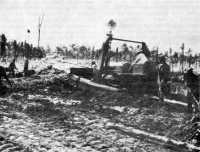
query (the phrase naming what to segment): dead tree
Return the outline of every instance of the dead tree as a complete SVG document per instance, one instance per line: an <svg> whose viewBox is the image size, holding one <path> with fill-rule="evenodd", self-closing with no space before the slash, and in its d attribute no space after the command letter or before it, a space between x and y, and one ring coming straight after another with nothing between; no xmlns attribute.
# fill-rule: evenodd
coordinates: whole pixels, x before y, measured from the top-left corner
<svg viewBox="0 0 200 152"><path fill-rule="evenodd" d="M40 45L40 39L41 27L44 19L44 15L41 17L39 17L38 28L38 49Z"/></svg>
<svg viewBox="0 0 200 152"><path fill-rule="evenodd" d="M181 47L182 52L181 59L181 73L185 72L184 71L184 51L185 47L184 42Z"/></svg>

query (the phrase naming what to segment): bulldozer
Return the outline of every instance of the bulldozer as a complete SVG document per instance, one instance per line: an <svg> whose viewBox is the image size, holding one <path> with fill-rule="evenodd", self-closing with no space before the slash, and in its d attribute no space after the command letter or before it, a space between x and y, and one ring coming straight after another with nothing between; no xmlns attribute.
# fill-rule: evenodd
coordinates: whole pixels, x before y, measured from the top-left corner
<svg viewBox="0 0 200 152"><path fill-rule="evenodd" d="M157 82L159 73L158 74L157 65L157 61L151 59L150 51L149 50L145 42L136 41L128 40L124 39L114 38L112 34L107 34L107 38L105 42L103 44L101 49L101 53L99 58L99 62L96 69L92 68L71 68L70 70L70 74L78 76L80 78L84 78L88 80L93 84L96 83L98 87L98 83L99 84L104 88L103 86L108 89L109 88L113 88L113 90L125 90L132 94L151 94L158 95L159 86ZM141 50L145 55L147 57L147 61L145 63L141 64L135 64L131 65L131 63L125 63L119 66L110 66L110 61L111 57L109 52L111 48L111 45L112 41L130 42L133 43L141 45Z"/></svg>

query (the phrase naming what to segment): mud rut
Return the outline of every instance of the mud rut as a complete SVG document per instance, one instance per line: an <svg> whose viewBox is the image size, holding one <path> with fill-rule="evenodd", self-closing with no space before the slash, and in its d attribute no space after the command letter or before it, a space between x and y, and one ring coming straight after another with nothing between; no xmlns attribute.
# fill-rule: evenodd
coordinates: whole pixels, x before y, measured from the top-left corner
<svg viewBox="0 0 200 152"><path fill-rule="evenodd" d="M164 144L159 144L144 138L142 139L115 129L111 129L106 126L110 123L121 124L151 132L158 135L161 135L184 141L187 131L187 124L190 116L183 107L174 107L155 102L145 97L135 97L122 93L111 93L94 90L81 90L68 86L64 79L55 79L53 81L42 83L32 83L31 87L22 87L25 82L33 82L49 76L49 79L56 76L52 74L47 76L39 76L28 79L22 79L14 80L16 83L15 89L17 92L9 94L7 96L0 98L1 103L0 108L1 109L0 116L0 151L34 151L38 152L53 151L57 152L88 151L132 152L167 152L180 151L177 149L172 149Z"/></svg>

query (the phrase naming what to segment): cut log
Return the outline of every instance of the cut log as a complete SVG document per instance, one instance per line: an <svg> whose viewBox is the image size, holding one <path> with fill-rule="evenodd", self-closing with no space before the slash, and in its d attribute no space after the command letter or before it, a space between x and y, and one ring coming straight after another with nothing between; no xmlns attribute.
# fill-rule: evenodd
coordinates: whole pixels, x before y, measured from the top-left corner
<svg viewBox="0 0 200 152"><path fill-rule="evenodd" d="M162 136L151 133L138 129L137 129L130 127L124 126L123 124L119 124L109 123L106 125L107 129L112 129L117 130L121 132L122 132L127 135L132 136L135 138L138 138L144 140L149 140L147 141L151 142L165 146L172 149L184 152L187 152L195 150L200 151L200 147L198 147L194 145L184 142L168 138L169 137L163 136Z"/></svg>
<svg viewBox="0 0 200 152"><path fill-rule="evenodd" d="M188 105L188 104L180 101L168 99L166 97L163 101L166 103L179 105L182 106L187 107ZM156 100L160 100L160 98L156 96L152 96L151 98Z"/></svg>
<svg viewBox="0 0 200 152"><path fill-rule="evenodd" d="M70 77L70 79L74 81L75 82L77 82L78 86L85 89L85 88L90 87L106 91L117 92L123 91L124 90L113 87L97 83L93 82L90 80L83 78L80 77L72 74Z"/></svg>

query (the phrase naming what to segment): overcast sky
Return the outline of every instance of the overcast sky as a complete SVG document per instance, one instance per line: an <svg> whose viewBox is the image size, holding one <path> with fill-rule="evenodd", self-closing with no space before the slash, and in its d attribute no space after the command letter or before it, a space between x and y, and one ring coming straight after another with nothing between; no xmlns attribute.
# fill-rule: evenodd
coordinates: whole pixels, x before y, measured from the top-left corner
<svg viewBox="0 0 200 152"><path fill-rule="evenodd" d="M0 0L0 33L5 33L9 39L16 39L22 41L29 39L26 32L27 28L31 30L29 41L35 45L37 44L37 35L38 17L44 15L44 20L41 31L41 45L45 46L49 45L53 47L60 45L67 45L71 43L94 45L99 48L105 39L105 35L108 30L107 23L110 19L114 19L116 21L117 25L113 32L115 37L135 40L144 41L148 44L150 48L157 46L164 51L171 47L176 50L180 48L181 43L185 42L186 48L191 48L197 52L200 51L200 42L199 44L200 36L200 0Z"/></svg>

